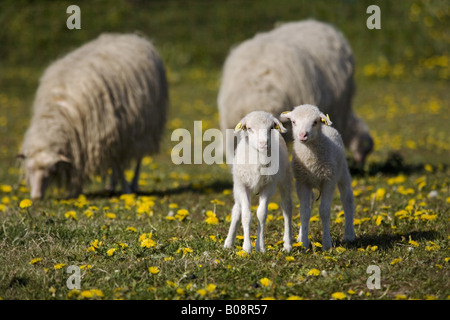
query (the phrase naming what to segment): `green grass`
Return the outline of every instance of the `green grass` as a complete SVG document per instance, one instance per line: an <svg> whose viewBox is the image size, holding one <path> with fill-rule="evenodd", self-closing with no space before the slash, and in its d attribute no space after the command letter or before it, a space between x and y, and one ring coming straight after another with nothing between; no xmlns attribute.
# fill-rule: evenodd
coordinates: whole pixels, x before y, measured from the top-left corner
<svg viewBox="0 0 450 320"><path fill-rule="evenodd" d="M450 152L448 72L448 27L443 21L448 20L448 9L444 2L377 2L382 11L382 30L370 31L365 28L367 2L291 1L229 1L214 5L201 1L167 1L147 4L139 1L101 2L93 6L81 1L82 30L70 31L65 28L67 2L21 2L3 1L0 5L0 43L0 111L0 298L7 299L250 299L300 297L306 299L332 299L332 293L343 292L346 299L447 299L450 294L449 277L449 158ZM169 153L176 143L169 140L173 129L180 127L193 131L193 120L203 120L203 129L219 126L216 102L222 64L230 47L259 31L270 29L275 22L299 19L311 16L334 23L345 33L354 49L357 62L355 109L367 122L375 139L376 149L369 159L364 172L358 172L351 166L356 207L355 220L356 241L351 244L342 243L343 233L338 192L332 201L331 230L334 247L329 253L321 251L321 226L318 217L318 203L314 205L310 230L313 247L307 252L296 246L290 254L282 252L283 222L280 209L271 211L266 231L266 253L241 254L242 239L237 239L235 249L224 250L222 246L229 227L228 217L233 204L231 176L228 167L216 165L173 165ZM29 197L29 190L23 185L15 156L30 120L30 107L40 74L51 61L104 31L130 32L138 29L153 38L167 66L170 85L171 108L162 151L144 162L139 194L130 196L110 195L103 191L104 184L94 177L81 198L65 200L63 190L49 189L46 199L24 209L18 204ZM65 285L70 276L66 271L71 264L81 267L81 289L73 292ZM381 269L381 289L368 289L366 282L370 275L366 271L371 264ZM149 248L143 247L141 235L150 233L154 243ZM208 210L216 214L218 224L206 223ZM300 221L297 206L294 213L295 234ZM188 216L175 215L179 209L187 210ZM251 232L256 235L256 222L254 218ZM158 273L149 273L149 267L157 267ZM271 201L279 204L278 193ZM297 196L293 193L294 204L298 205ZM176 218L167 218L171 210Z"/></svg>

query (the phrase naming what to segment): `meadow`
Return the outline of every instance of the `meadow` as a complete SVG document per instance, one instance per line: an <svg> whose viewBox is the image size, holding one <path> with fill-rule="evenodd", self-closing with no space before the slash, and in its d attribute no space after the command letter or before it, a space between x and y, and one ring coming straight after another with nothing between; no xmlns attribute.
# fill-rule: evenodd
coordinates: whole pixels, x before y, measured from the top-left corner
<svg viewBox="0 0 450 320"><path fill-rule="evenodd" d="M81 11L81 30L68 30L66 26L68 1L4 1L0 3L0 226L0 299L161 299L176 300L205 299L315 299L319 300L398 299L449 299L450 156L449 103L450 55L449 5L444 1L270 1L95 1L78 1ZM354 109L368 124L375 141L375 148L363 170L358 170L350 160L355 200L355 243L343 243L343 213L337 191L334 196L330 223L333 247L329 252L321 249L321 226L316 203L313 208L310 227L312 247L306 251L297 243L289 254L282 251L283 220L277 194L271 200L266 228L266 253L245 253L242 249L242 228L234 249L223 250L233 204L231 173L226 165L173 165L170 152L177 143L170 140L173 129L184 128L193 131L194 121L202 121L203 129L218 128L217 95L220 84L221 67L231 47L261 31L270 30L277 23L310 17L333 23L345 34L353 48L357 64ZM77 199L67 199L63 189L49 189L44 200L32 202L16 156L30 120L30 109L41 73L53 60L103 32L131 32L138 31L152 38L166 65L170 89L170 109L161 153L144 158L138 194L106 193L101 177L94 177ZM366 7L375 3L381 8L381 30L369 30L366 26ZM68 273L70 265L80 269L80 289L70 287L72 272ZM300 223L298 198L293 192L295 237ZM369 266L379 267L379 288L373 288L372 275ZM256 235L256 219L253 219L252 234Z"/></svg>

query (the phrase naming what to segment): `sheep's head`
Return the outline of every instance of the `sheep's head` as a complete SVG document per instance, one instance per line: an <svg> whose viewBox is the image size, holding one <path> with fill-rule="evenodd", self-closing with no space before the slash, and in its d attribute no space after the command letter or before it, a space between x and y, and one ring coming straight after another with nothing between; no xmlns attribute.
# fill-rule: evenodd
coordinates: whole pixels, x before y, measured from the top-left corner
<svg viewBox="0 0 450 320"><path fill-rule="evenodd" d="M26 178L27 182L31 189L31 199L42 199L49 184L58 173L59 167L62 164L72 163L66 156L59 154L46 151L41 151L26 157L24 153L17 156L25 161Z"/></svg>
<svg viewBox="0 0 450 320"><path fill-rule="evenodd" d="M320 132L320 127L323 123L327 125L331 125L332 123L329 118L329 117L322 113L316 106L310 105L302 105L295 107L291 112L283 112L280 116L281 121L285 121L290 120L292 124L293 138L298 140L303 143L307 143L314 140Z"/></svg>
<svg viewBox="0 0 450 320"><path fill-rule="evenodd" d="M266 151L270 149L271 143L271 130L275 129L282 133L288 132L283 126L280 121L271 114L267 112L261 111L255 111L248 114L236 125L235 129L235 133L240 132L245 130L248 136L249 145L253 148L259 151Z"/></svg>

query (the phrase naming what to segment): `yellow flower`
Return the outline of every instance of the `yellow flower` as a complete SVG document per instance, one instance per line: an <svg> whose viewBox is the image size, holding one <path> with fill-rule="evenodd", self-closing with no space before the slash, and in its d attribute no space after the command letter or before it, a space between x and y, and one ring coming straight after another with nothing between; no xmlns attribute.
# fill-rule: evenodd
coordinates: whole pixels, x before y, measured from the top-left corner
<svg viewBox="0 0 450 320"><path fill-rule="evenodd" d="M214 291L215 290L217 286L214 284L208 284L206 288L207 291L210 292Z"/></svg>
<svg viewBox="0 0 450 320"><path fill-rule="evenodd" d="M316 247L322 247L321 243L317 242L312 242L312 244Z"/></svg>
<svg viewBox="0 0 450 320"><path fill-rule="evenodd" d="M383 199L384 199L386 192L387 191L383 188L380 188L376 190L375 195L375 199L378 201L382 200Z"/></svg>
<svg viewBox="0 0 450 320"><path fill-rule="evenodd" d="M84 211L83 214L88 218L92 218L93 214L94 213L90 210L88 209Z"/></svg>
<svg viewBox="0 0 450 320"><path fill-rule="evenodd" d="M286 258L286 261L290 262L291 261L295 261L295 258L292 256L286 256L285 260Z"/></svg>
<svg viewBox="0 0 450 320"><path fill-rule="evenodd" d="M239 250L236 254L237 256L242 257L247 257L248 255L248 253L247 252L243 250Z"/></svg>
<svg viewBox="0 0 450 320"><path fill-rule="evenodd" d="M186 247L181 247L183 248L180 248L175 252L178 253L182 252L183 254L184 255L188 253L192 253L194 251L190 248Z"/></svg>
<svg viewBox="0 0 450 320"><path fill-rule="evenodd" d="M30 207L32 205L32 201L29 199L23 199L20 203L20 205L19 203L20 208L24 209Z"/></svg>
<svg viewBox="0 0 450 320"><path fill-rule="evenodd" d="M294 296L290 296L286 299L289 300L303 300L303 298L295 295Z"/></svg>
<svg viewBox="0 0 450 320"><path fill-rule="evenodd" d="M189 214L188 210L184 209L179 209L174 217L180 221L184 220Z"/></svg>
<svg viewBox="0 0 450 320"><path fill-rule="evenodd" d="M277 203L272 202L268 204L268 209L272 211L280 209L279 208L279 207Z"/></svg>
<svg viewBox="0 0 450 320"><path fill-rule="evenodd" d="M260 281L261 285L265 287L273 286L272 285L273 282L269 279L265 277L263 278L261 278Z"/></svg>
<svg viewBox="0 0 450 320"><path fill-rule="evenodd" d="M206 217L205 221L207 224L216 225L220 222L219 221L214 212L210 210L209 209L206 213L207 219Z"/></svg>
<svg viewBox="0 0 450 320"><path fill-rule="evenodd" d="M76 221L78 220L77 216L75 211L69 211L65 213L65 217L68 219L72 219Z"/></svg>
<svg viewBox="0 0 450 320"><path fill-rule="evenodd" d="M142 240L140 246L143 247L149 248L152 247L154 247L158 244L155 241L150 238L149 238Z"/></svg>
<svg viewBox="0 0 450 320"><path fill-rule="evenodd" d="M108 252L106 252L108 256L112 256L117 249L118 248L112 248L108 250L106 251Z"/></svg>
<svg viewBox="0 0 450 320"><path fill-rule="evenodd" d="M127 226L126 231L137 232L136 228L132 227L128 227Z"/></svg>
<svg viewBox="0 0 450 320"><path fill-rule="evenodd" d="M43 260L40 258L35 258L33 259L28 263L32 265L37 263Z"/></svg>
<svg viewBox="0 0 450 320"><path fill-rule="evenodd" d="M54 265L54 269L57 270L62 268L67 264L63 263L58 264Z"/></svg>
<svg viewBox="0 0 450 320"><path fill-rule="evenodd" d="M178 208L178 204L176 203L170 203L169 206L170 209L177 209Z"/></svg>
<svg viewBox="0 0 450 320"><path fill-rule="evenodd" d="M424 167L424 169L428 172L433 172L433 167L429 164L425 164Z"/></svg>
<svg viewBox="0 0 450 320"><path fill-rule="evenodd" d="M115 219L116 217L116 215L114 213L108 212L106 214L105 212L105 217L106 217L110 219Z"/></svg>
<svg viewBox="0 0 450 320"><path fill-rule="evenodd" d="M418 247L419 245L419 243L413 240L409 240L408 244L410 244L415 247Z"/></svg>
<svg viewBox="0 0 450 320"><path fill-rule="evenodd" d="M221 206L225 205L225 202L217 199L214 199L210 201L212 203L217 205L221 205Z"/></svg>
<svg viewBox="0 0 450 320"><path fill-rule="evenodd" d="M336 250L338 253L342 253L346 251L347 250L343 247L337 247Z"/></svg>
<svg viewBox="0 0 450 320"><path fill-rule="evenodd" d="M332 297L333 298L337 300L341 300L346 298L346 295L342 292L336 292L331 295Z"/></svg>
<svg viewBox="0 0 450 320"><path fill-rule="evenodd" d="M308 271L307 275L312 276L319 276L320 274L320 270L319 270L315 268L311 269L310 271Z"/></svg>
<svg viewBox="0 0 450 320"><path fill-rule="evenodd" d="M402 261L402 258L395 258L397 259L393 259L390 263L392 265L394 265Z"/></svg>
<svg viewBox="0 0 450 320"><path fill-rule="evenodd" d="M150 269L148 269L151 274L155 274L155 275L159 273L160 271L160 269L158 267L154 266L150 267L148 268Z"/></svg>
<svg viewBox="0 0 450 320"><path fill-rule="evenodd" d="M196 292L202 296L205 296L207 293L208 292L204 289L200 289L196 291Z"/></svg>

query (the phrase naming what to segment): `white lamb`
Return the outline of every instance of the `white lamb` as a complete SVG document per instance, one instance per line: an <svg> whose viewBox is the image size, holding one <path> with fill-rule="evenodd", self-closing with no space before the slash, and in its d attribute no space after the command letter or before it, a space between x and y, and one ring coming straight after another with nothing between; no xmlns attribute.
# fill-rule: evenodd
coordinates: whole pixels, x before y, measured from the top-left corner
<svg viewBox="0 0 450 320"><path fill-rule="evenodd" d="M296 182L296 189L300 202L301 227L297 241L301 241L304 247L309 248L308 230L311 212L312 188L319 188L321 200L319 208L319 213L322 223L323 232L322 239L322 245L324 250L330 249L332 245L329 227L330 207L336 183L339 189L341 202L343 206L345 218L345 241L353 241L355 237L353 222L354 208L354 201L351 186L351 179L346 160L342 138L336 129L332 128L330 119L321 112L315 105L302 105L296 107L290 112L283 112L280 117L281 121L290 120L292 124L294 141L292 166Z"/></svg>
<svg viewBox="0 0 450 320"><path fill-rule="evenodd" d="M259 194L259 205L257 210L258 228L257 238L255 246L256 251L265 252L264 233L268 203L270 198L275 192L278 184L281 197L281 206L284 219L284 250L290 251L292 247L292 221L291 178L287 148L283 138L279 132L286 132L280 121L269 113L261 111L254 111L245 116L235 128L235 133L240 132L240 139L236 148L236 154L233 160L232 170L234 185L233 191L235 202L232 211L231 223L224 247L229 248L233 247L236 234L236 230L242 214L242 222L244 234L243 250L250 253L252 249L250 237L251 213L250 209L252 192Z"/></svg>

